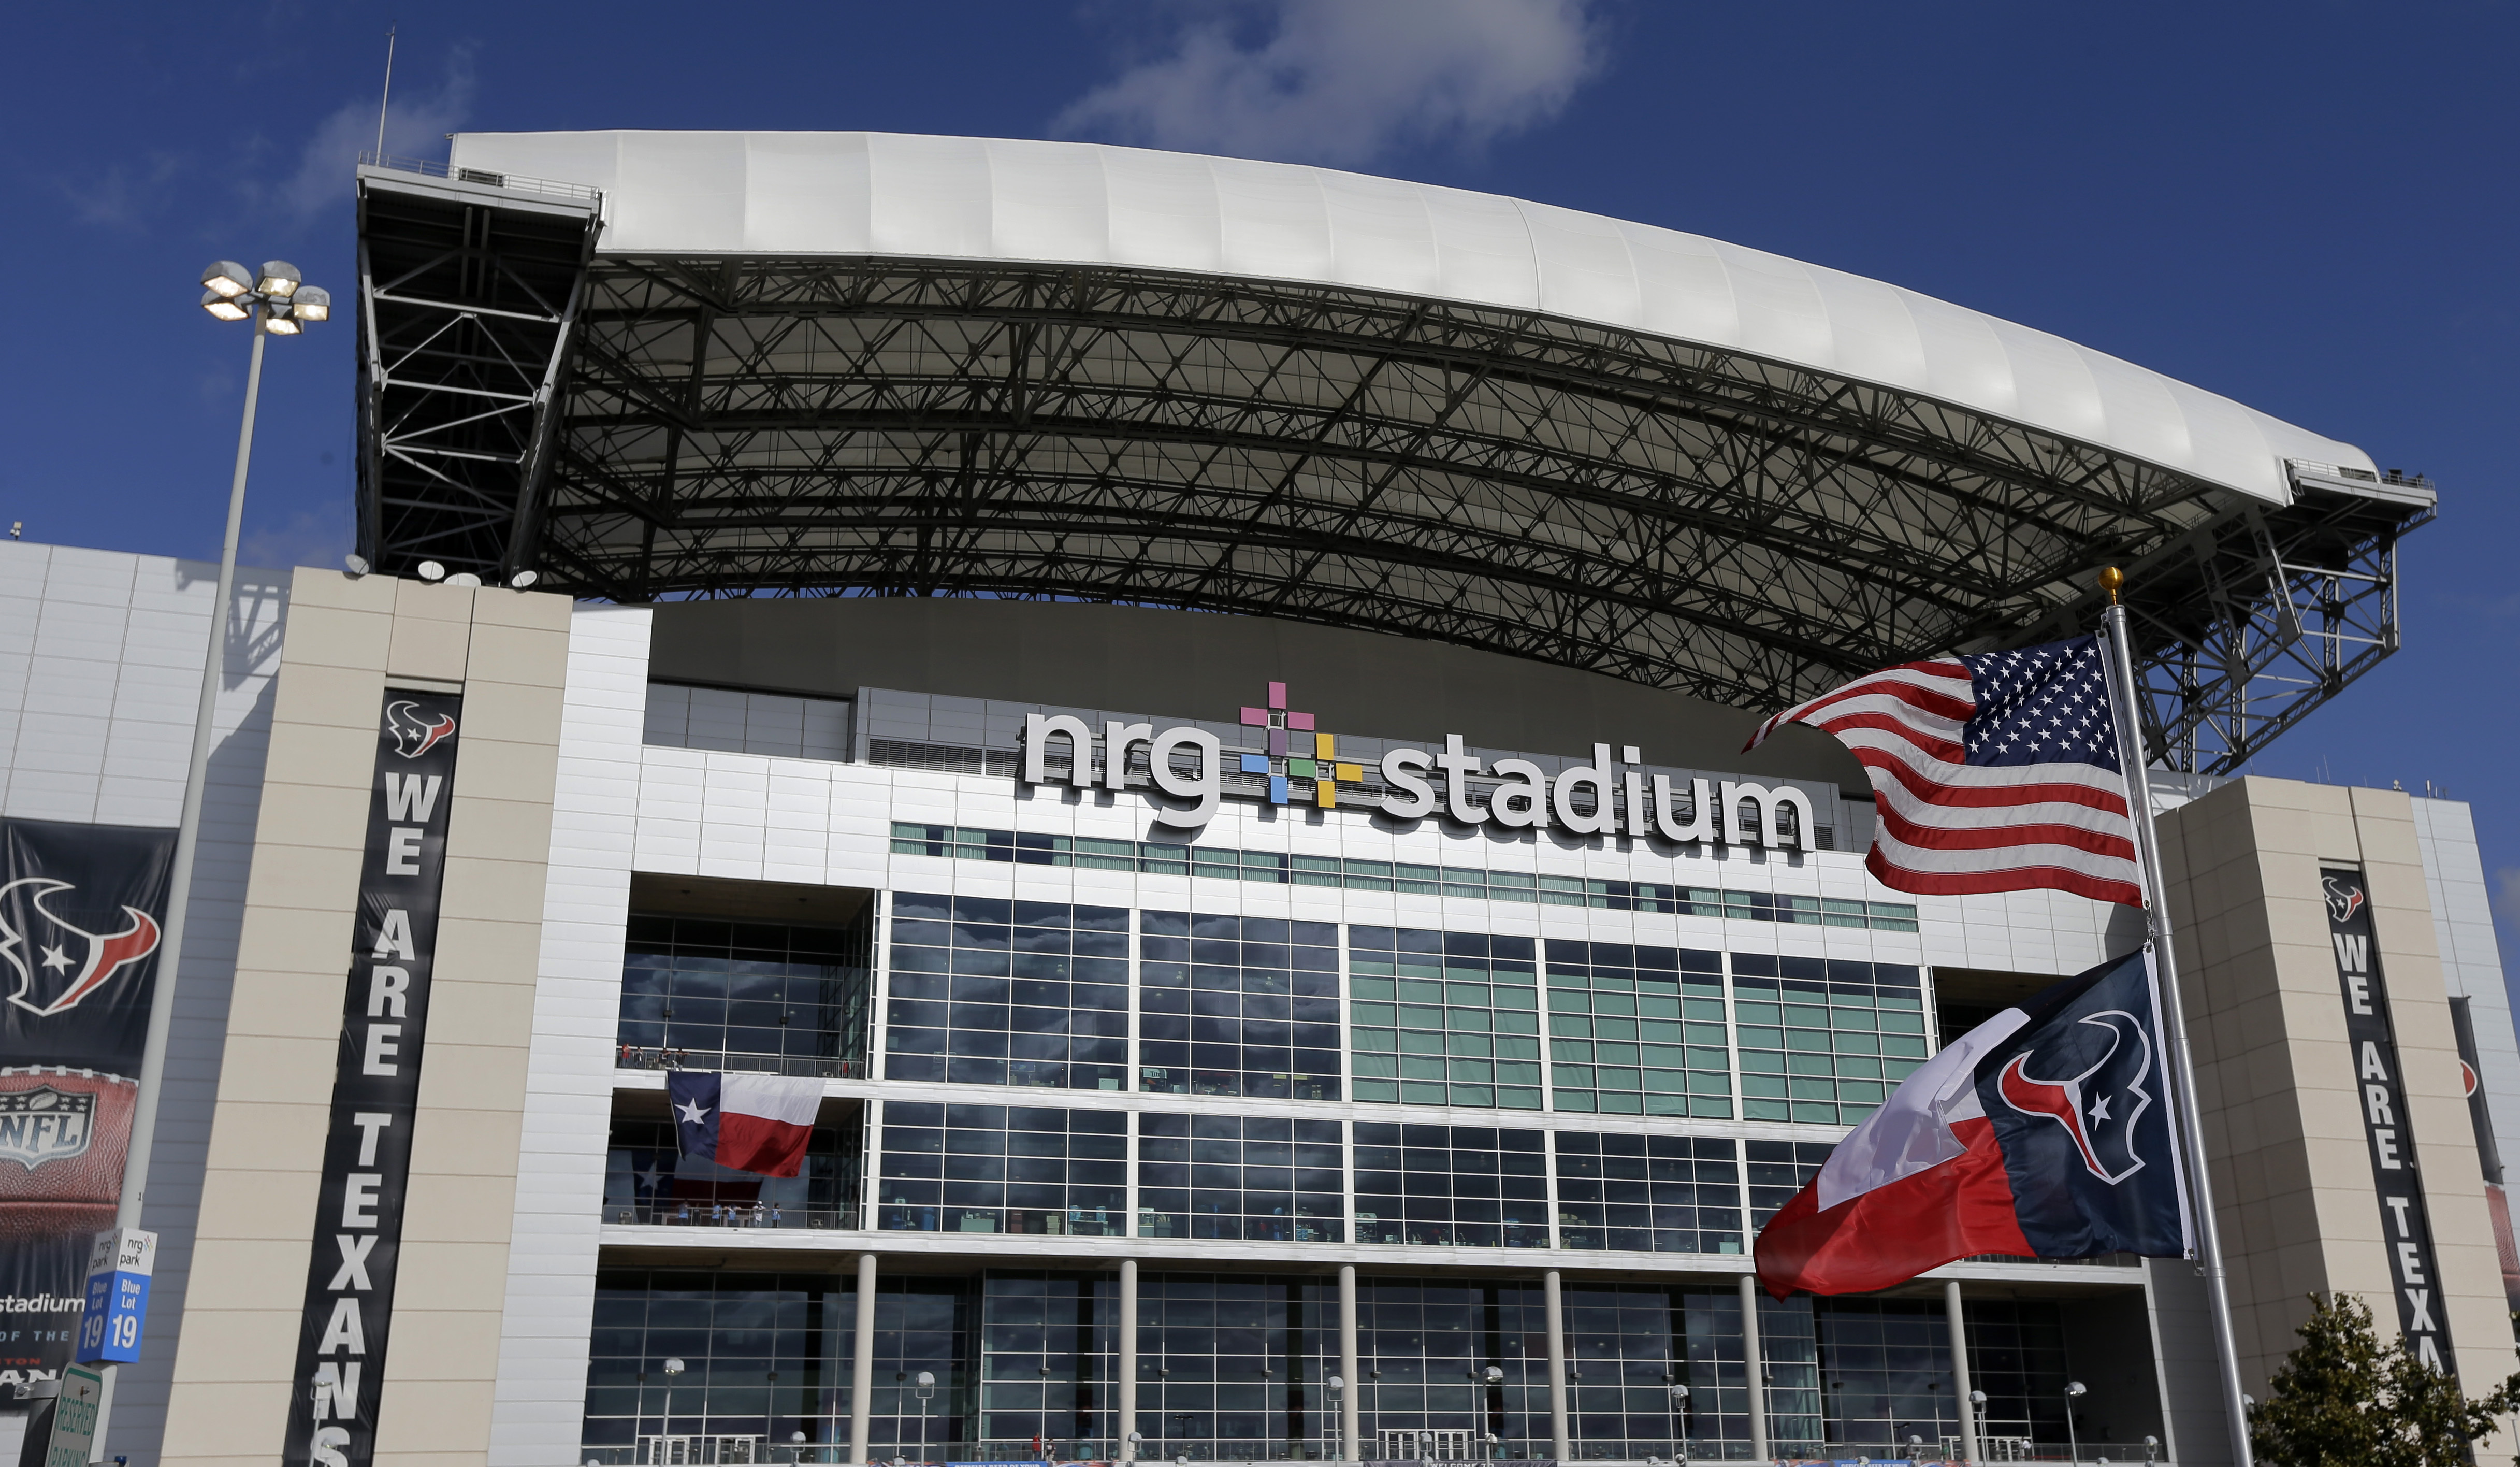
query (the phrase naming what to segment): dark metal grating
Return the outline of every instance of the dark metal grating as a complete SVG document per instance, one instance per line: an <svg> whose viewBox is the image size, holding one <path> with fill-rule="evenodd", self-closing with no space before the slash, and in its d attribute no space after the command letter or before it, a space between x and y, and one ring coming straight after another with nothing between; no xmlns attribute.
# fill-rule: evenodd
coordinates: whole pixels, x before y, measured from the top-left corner
<svg viewBox="0 0 2520 1467"><path fill-rule="evenodd" d="M2183 769L2230 769L2395 646L2394 543L2429 507L2313 493L2280 510L2158 466L1916 395L1706 346L1543 316L1322 286L1117 269L874 258L604 257L586 270L547 479L477 559L535 570L558 588L624 602L726 596L964 595L1114 602L1297 619L1455 643L1584 668L1749 709L1776 709L1891 661L2016 644L2092 623L2092 574L2111 563L2136 568L2156 751ZM2338 597L2339 577L2378 575L2384 594ZM2334 604L2354 629L2313 646Z"/></svg>

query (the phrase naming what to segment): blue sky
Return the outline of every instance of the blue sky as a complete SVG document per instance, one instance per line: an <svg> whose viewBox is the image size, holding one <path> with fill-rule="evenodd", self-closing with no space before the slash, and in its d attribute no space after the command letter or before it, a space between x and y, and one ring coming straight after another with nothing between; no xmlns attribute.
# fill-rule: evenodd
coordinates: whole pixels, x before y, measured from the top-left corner
<svg viewBox="0 0 2520 1467"><path fill-rule="evenodd" d="M2405 546L2407 650L2270 750L2258 772L2444 791L2475 802L2507 947L2520 939L2520 783L2508 768L2520 592L2506 568L2520 520L2510 483L2520 276L2513 268L2520 16L2506 3L1713 5L1639 0L1286 0L1286 4L1058 0L1027 4L345 4L40 6L19 16L1 106L11 236L34 286L18 311L26 349L0 363L12 451L0 464L0 516L38 540L194 556L215 555L248 341L195 308L203 261L287 256L345 297L351 280L350 155L373 142L386 24L400 25L391 151L439 157L453 128L844 128L1104 139L1316 161L1517 196L1701 233L1885 280L2063 335L2307 426L2439 481L2443 515ZM247 535L249 561L336 563L350 534L351 338L347 322L271 350Z"/></svg>

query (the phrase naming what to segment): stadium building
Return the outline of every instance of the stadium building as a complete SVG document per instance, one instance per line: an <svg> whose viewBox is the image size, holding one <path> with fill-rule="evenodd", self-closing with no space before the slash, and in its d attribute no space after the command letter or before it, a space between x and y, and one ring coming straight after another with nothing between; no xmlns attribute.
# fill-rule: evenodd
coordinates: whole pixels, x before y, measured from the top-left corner
<svg viewBox="0 0 2520 1467"><path fill-rule="evenodd" d="M2249 758L2397 648L2398 539L2433 517L2432 483L2204 390L1958 305L1731 245L1541 205L1303 167L1075 145L880 135L609 133L459 135L450 163L360 167L359 556L353 572L248 573L224 609L202 565L73 548L0 544L0 817L33 895L0 894L20 1010L77 1011L47 943L93 970L122 916L41 862L175 826L203 646L222 627L223 690L146 1225L160 1237L142 1358L118 1370L105 1454L138 1463L663 1463L1366 1458L2228 1458L2200 1279L2182 1261L1971 1259L1876 1297L1766 1301L1749 1285L1750 1237L1865 1114L1949 1036L2139 941L2139 914L2063 894L1907 895L1865 873L1876 806L1854 760L1807 729L1738 753L1760 716L1892 661L2048 642L2093 627L2098 569L2127 567L2217 1199L2249 1389L2262 1394L2315 1290L2353 1290L2480 1389L2515 1367L2500 1150L2520 1143L2520 1063L2468 807L2452 800L2245 776ZM0 1195L18 1239L78 1236L114 1198L10 1116L117 1092L15 1017L0 1104ZM773 1179L682 1158L665 1088L672 1071L818 1077L823 1093L800 1174ZM45 1299L20 1268L0 1384L55 1378L67 1356L80 1271Z"/></svg>

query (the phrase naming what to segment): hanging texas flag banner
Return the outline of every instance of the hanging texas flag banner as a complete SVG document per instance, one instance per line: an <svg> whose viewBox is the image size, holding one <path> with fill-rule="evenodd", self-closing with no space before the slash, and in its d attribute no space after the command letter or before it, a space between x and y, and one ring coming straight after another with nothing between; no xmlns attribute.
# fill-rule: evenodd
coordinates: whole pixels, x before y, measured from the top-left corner
<svg viewBox="0 0 2520 1467"><path fill-rule="evenodd" d="M1985 1253L2071 1260L2117 1252L2158 1257L2182 1256L2192 1246L2158 1020L2157 990L2148 949L2056 985L1953 1041L1903 1082L1882 1107L1840 1143L1816 1177L1763 1227L1756 1241L1756 1271L1778 1299L1798 1289L1828 1295L1883 1289L1958 1259Z"/></svg>
<svg viewBox="0 0 2520 1467"><path fill-rule="evenodd" d="M675 1116L682 1156L741 1170L782 1177L798 1175L824 1091L820 1078L748 1074L676 1072L668 1074L668 1094Z"/></svg>

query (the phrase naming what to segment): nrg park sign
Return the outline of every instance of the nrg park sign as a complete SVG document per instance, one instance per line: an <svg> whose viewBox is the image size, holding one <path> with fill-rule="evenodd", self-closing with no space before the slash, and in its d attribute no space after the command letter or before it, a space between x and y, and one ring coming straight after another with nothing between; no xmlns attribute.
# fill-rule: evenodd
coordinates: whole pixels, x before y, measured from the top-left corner
<svg viewBox="0 0 2520 1467"><path fill-rule="evenodd" d="M1406 747L1390 749L1379 760L1382 813L1403 820L1437 815L1462 824L1563 830L1571 834L1651 838L1675 844L1713 842L1813 850L1815 815L1807 793L1791 786L1693 779L1685 799L1667 775L1645 775L1637 746L1624 746L1614 763L1607 744L1596 744L1592 762L1564 768L1553 779L1530 760L1504 757L1486 768L1455 733L1440 753ZM1141 748L1147 777L1160 794L1186 805L1156 802L1156 822L1175 828L1201 828L1228 796L1286 804L1302 798L1321 808L1338 807L1340 786L1363 786L1363 764L1337 757L1335 735L1318 730L1314 714L1287 710L1284 683L1270 683L1268 708L1241 708L1239 720L1264 745L1261 753L1238 753L1238 773L1263 779L1227 786L1224 741L1202 728L1107 721L1100 736L1080 717L1027 714L1019 783L1125 792ZM1065 742L1066 768L1055 770L1051 757L1057 741ZM1480 803L1471 778L1483 775L1494 785ZM1746 831L1738 817L1753 808L1755 825ZM1787 808L1795 815L1789 830L1780 816Z"/></svg>

